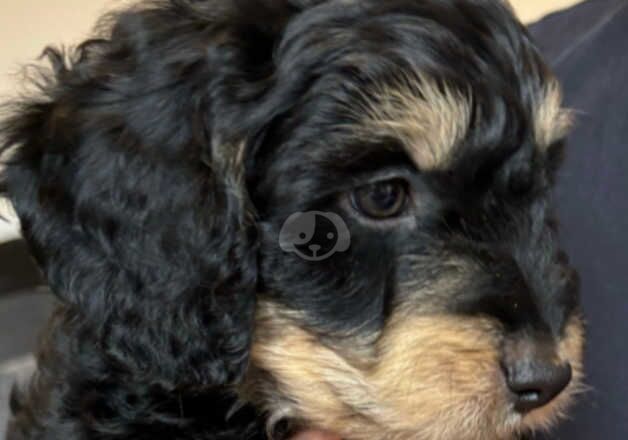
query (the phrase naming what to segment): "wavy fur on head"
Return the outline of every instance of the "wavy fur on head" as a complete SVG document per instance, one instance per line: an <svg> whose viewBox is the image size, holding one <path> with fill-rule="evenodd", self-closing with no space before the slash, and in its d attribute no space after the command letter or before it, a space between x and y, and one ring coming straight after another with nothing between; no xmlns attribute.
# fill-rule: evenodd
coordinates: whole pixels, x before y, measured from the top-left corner
<svg viewBox="0 0 628 440"><path fill-rule="evenodd" d="M450 439L504 439L550 424L558 414L552 409L514 417L498 361L510 339L543 337L553 347L572 347L556 358L574 365L579 383L582 337L579 319L574 275L560 255L548 198L569 117L561 107L559 90L524 30L506 5L493 0L161 0L144 2L102 19L97 36L67 53L49 47L44 54L51 68L36 70L34 96L8 105L0 130L6 163L2 182L20 218L23 234L59 302L41 344L38 370L29 387L13 392L8 440L45 439L180 439L229 440L282 438L301 428L333 429L350 439ZM347 223L352 246L323 261L311 262L281 250L278 239L282 225L294 212L330 212ZM377 222L364 217L350 200L355 189L392 177L405 182L409 200L402 218ZM447 425L446 411L463 424ZM555 405L561 412L568 402L566 396ZM417 391L411 400L404 394L408 387Z"/></svg>

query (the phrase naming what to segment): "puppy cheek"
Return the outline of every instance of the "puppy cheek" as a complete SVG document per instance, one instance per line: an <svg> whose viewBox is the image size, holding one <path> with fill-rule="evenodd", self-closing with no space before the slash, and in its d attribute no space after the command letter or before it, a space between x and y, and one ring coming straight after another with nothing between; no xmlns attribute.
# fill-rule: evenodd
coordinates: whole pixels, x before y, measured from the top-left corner
<svg viewBox="0 0 628 440"><path fill-rule="evenodd" d="M322 345L316 337L293 324L280 323L265 320L266 327L258 335L252 351L252 361L255 366L270 373L275 383L264 387L257 386L258 399L262 400L272 419L291 418L298 420L305 426L326 429L352 440L394 439L424 438L446 438L485 439L497 437L494 428L504 421L506 406L503 379L499 368L496 338L499 333L490 321L473 318L463 318L444 315L425 317L393 317L373 348L359 349L360 343L355 343L352 354L342 350L335 351Z"/></svg>
<svg viewBox="0 0 628 440"><path fill-rule="evenodd" d="M272 304L264 303L258 305L258 319L256 325L256 332L251 350L251 369L239 391L248 400L255 402L268 413L268 423L267 430L272 433L277 422L284 419L293 420L303 428L326 430L339 434L351 433L350 425L341 430L336 429L345 422L349 423L356 415L356 411L344 403L341 394L350 391L357 401L368 400L367 383L361 382L363 373L334 351L322 345L315 335L303 329L298 325L299 317Z"/></svg>
<svg viewBox="0 0 628 440"><path fill-rule="evenodd" d="M504 392L504 380L499 366L498 339L500 333L494 323L487 319L443 315L393 320L379 342L379 355L377 365L369 378L378 392L377 398L383 410L381 422L397 431L419 432L427 438L493 438L495 433L486 431L491 427L501 426L505 419L508 406Z"/></svg>

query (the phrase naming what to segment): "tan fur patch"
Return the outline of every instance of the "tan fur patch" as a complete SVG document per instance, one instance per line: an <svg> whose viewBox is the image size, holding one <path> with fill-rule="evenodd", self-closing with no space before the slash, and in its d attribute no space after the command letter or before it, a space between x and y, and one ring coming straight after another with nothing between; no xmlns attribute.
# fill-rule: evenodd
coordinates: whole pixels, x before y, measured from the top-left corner
<svg viewBox="0 0 628 440"><path fill-rule="evenodd" d="M447 316L427 316L392 320L377 342L373 354L358 366L332 348L322 345L316 336L302 329L279 309L271 304L261 304L257 327L258 331L252 352L252 364L272 373L278 387L271 396L257 396L266 402L274 402L275 407L267 408L271 413L277 411L283 416L307 421L308 426L328 429L349 440L406 439L483 439L502 438L494 429L505 405L495 391L502 380L496 352L498 330L488 320ZM288 398L277 397L277 392Z"/></svg>
<svg viewBox="0 0 628 440"><path fill-rule="evenodd" d="M540 97L534 110L534 126L535 139L538 147L543 150L547 149L555 142L565 137L572 125L573 119L573 112L562 107L562 92L559 83L555 80L551 80L545 87L542 96Z"/></svg>
<svg viewBox="0 0 628 440"><path fill-rule="evenodd" d="M321 343L318 337L300 327L297 316L271 303L263 302L259 306L255 339L251 354L252 370L258 373L250 376L241 389L242 395L266 407L272 423L284 418L302 421L304 427L327 429L348 440L511 440L519 431L548 426L555 421L577 391L581 375L582 327L576 319L568 326L566 339L560 344L560 357L574 364L574 382L565 394L547 406L524 417L512 412L499 362L500 328L492 320L448 315L394 317L370 350L361 349L356 341L353 353ZM261 371L270 372L272 383L259 380Z"/></svg>
<svg viewBox="0 0 628 440"><path fill-rule="evenodd" d="M359 109L362 114L359 123L358 134L368 139L392 137L401 141L418 167L423 170L445 169L452 157L453 150L466 135L471 121L472 106L470 97L434 80L419 75L415 77L403 77L393 85L384 85L369 91L369 96L363 95L364 107Z"/></svg>

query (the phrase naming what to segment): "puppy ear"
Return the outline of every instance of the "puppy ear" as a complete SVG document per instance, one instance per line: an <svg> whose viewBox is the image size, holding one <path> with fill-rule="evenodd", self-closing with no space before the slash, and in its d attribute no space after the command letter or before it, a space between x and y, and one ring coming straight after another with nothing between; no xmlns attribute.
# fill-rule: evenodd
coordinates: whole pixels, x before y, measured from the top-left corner
<svg viewBox="0 0 628 440"><path fill-rule="evenodd" d="M256 129L247 123L246 108L263 92L274 41L286 17L279 13L280 24L255 27L232 10L219 13L229 21L217 22L214 14L200 10L199 2L151 2L151 6L117 14L104 38L84 42L69 59L51 48L45 54L54 69L38 76L39 96L18 104L0 128L6 142L3 150L12 149L5 177L8 192L21 220L22 230L55 293L66 306L78 314L119 369L171 387L217 385L237 381L246 367L252 328L257 277L255 211L246 192L243 166L245 150ZM258 33L255 44L239 45L241 31Z"/></svg>

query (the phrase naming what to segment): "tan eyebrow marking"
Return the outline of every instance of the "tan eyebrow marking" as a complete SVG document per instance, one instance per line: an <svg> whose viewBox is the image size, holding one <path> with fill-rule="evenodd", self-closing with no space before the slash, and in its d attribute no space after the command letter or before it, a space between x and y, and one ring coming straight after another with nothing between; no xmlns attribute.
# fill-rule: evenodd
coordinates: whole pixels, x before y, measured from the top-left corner
<svg viewBox="0 0 628 440"><path fill-rule="evenodd" d="M573 111L567 109L562 106L563 97L560 85L557 80L553 80L546 84L540 97L534 108L534 130L535 138L538 148L544 150L548 148L555 142L565 137L569 131L573 123L574 117Z"/></svg>
<svg viewBox="0 0 628 440"><path fill-rule="evenodd" d="M448 86L421 75L406 77L395 83L379 86L363 95L365 104L359 109L363 112L360 118L359 135L370 137L393 137L400 140L418 167L423 170L445 169L451 160L454 147L460 143L467 134L471 122L472 108L471 97Z"/></svg>

